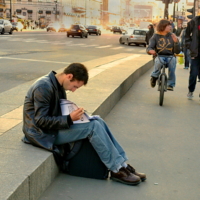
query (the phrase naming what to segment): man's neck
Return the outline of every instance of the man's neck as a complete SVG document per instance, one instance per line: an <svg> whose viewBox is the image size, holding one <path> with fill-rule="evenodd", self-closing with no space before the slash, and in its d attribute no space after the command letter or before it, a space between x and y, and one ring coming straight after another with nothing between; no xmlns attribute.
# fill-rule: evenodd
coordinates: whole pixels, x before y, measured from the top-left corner
<svg viewBox="0 0 200 200"><path fill-rule="evenodd" d="M62 86L62 81L63 83L62 78L62 74L56 74L55 76L60 85Z"/></svg>

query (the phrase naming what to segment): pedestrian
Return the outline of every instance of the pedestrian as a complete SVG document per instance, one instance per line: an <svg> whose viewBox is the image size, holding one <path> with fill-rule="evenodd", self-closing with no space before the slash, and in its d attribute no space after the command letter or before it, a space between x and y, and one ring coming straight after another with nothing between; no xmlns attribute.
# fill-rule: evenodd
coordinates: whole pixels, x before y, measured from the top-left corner
<svg viewBox="0 0 200 200"><path fill-rule="evenodd" d="M188 22L185 34L185 42L186 48L188 48L190 50L191 62L189 78L189 82L188 89L189 90L187 95L188 99L192 99L193 97L193 93L195 90L197 79L200 69L200 41L199 37L200 29L200 16L197 16Z"/></svg>
<svg viewBox="0 0 200 200"><path fill-rule="evenodd" d="M62 73L57 73L53 71L39 79L30 87L24 101L23 118L23 130L26 139L35 146L43 148L53 152L58 151L57 146L83 139L88 138L101 160L107 168L111 170L111 179L125 184L134 185L138 184L146 179L146 175L142 173L137 173L130 165L126 163L127 159L126 153L124 151L112 134L104 121L100 117L87 123L75 124L73 122L80 119L84 112L84 108L79 108L68 115L64 116L61 114L60 99L66 99L66 91L68 90L74 92L79 88L88 83L88 72L86 67L80 63L73 63L66 67Z"/></svg>
<svg viewBox="0 0 200 200"><path fill-rule="evenodd" d="M179 37L183 29L182 24L179 24L177 28L176 33L175 33L177 37Z"/></svg>
<svg viewBox="0 0 200 200"><path fill-rule="evenodd" d="M171 19L170 22L172 28L171 31L172 33L176 33L176 29L173 21Z"/></svg>
<svg viewBox="0 0 200 200"><path fill-rule="evenodd" d="M188 69L191 63L190 52L188 48L186 48L185 43L185 37L186 29L187 25L183 25L183 29L180 35L180 43L181 51L183 51L184 55L184 69Z"/></svg>
<svg viewBox="0 0 200 200"><path fill-rule="evenodd" d="M147 48L147 53L151 55L156 56L158 53L160 56L160 61L158 57L155 58L154 70L151 74L151 78L150 81L151 87L155 87L156 83L157 80L160 74L160 69L162 65L163 62L168 62L169 75L167 83L167 89L171 91L172 91L175 86L176 78L175 74L176 66L176 58L174 55L175 53L178 54L180 53L180 44L177 37L174 33L171 33L171 27L172 29L170 22L167 20L163 19L158 22L157 27L157 31L152 37L150 40L149 46ZM162 57L162 55L166 55L173 56L172 58Z"/></svg>
<svg viewBox="0 0 200 200"><path fill-rule="evenodd" d="M154 32L154 28L152 24L149 24L148 27L149 30L148 31L146 34L146 36L145 40L147 44L148 45L149 45L149 41L152 36L153 36Z"/></svg>

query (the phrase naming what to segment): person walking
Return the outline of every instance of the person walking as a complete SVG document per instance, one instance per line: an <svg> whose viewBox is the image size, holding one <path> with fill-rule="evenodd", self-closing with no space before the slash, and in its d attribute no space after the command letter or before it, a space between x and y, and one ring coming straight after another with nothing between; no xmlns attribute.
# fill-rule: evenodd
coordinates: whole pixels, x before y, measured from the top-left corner
<svg viewBox="0 0 200 200"><path fill-rule="evenodd" d="M184 69L188 69L191 64L190 52L188 48L186 48L185 41L185 37L186 29L187 25L183 25L183 29L180 35L180 45L182 52L183 50L184 56Z"/></svg>
<svg viewBox="0 0 200 200"><path fill-rule="evenodd" d="M148 31L146 34L146 36L145 40L147 45L149 45L149 41L152 36L153 36L154 32L154 28L152 24L149 24L148 27L149 30Z"/></svg>
<svg viewBox="0 0 200 200"><path fill-rule="evenodd" d="M187 97L188 99L192 99L193 98L193 94L195 90L197 79L200 69L200 16L197 16L192 19L192 20L188 22L185 34L185 46L190 50L191 62L189 78L188 92Z"/></svg>
<svg viewBox="0 0 200 200"><path fill-rule="evenodd" d="M157 27L157 31L152 37L150 40L149 46L147 48L147 52L148 54L156 56L158 54L160 55L160 59L157 57L155 58L154 71L152 72L150 81L151 87L155 87L156 83L157 80L160 74L160 69L162 65L163 61L168 63L169 75L167 83L167 90L173 91L175 86L176 78L175 74L176 66L176 58L174 55L175 53L178 54L180 53L180 44L177 37L174 33L170 33L172 28L170 22L167 20L163 19L158 22ZM167 55L172 56L174 57L170 58L163 57ZM164 56L162 57L163 54Z"/></svg>
<svg viewBox="0 0 200 200"><path fill-rule="evenodd" d="M25 139L35 146L43 148L50 151L60 153L56 145L60 145L88 138L92 146L99 156L101 160L110 171L111 169L111 179L129 185L137 185L146 179L146 175L143 173L139 173L130 165L126 163L127 159L126 153L114 137L103 119L99 117L86 123L74 124L74 122L80 119L84 112L83 107L73 111L68 115L62 115L60 103L60 99L66 99L66 91L68 90L74 92L88 82L88 72L86 67L80 63L73 63L66 67L62 73L57 73L53 71L39 79L30 87L25 98L23 112L23 131L25 135Z"/></svg>

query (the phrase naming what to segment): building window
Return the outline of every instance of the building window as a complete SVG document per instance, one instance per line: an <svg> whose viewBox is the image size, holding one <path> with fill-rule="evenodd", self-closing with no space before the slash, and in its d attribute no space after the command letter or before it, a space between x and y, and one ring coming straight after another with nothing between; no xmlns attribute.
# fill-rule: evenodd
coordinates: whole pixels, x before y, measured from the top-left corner
<svg viewBox="0 0 200 200"><path fill-rule="evenodd" d="M28 13L28 19L32 19L32 13Z"/></svg>
<svg viewBox="0 0 200 200"><path fill-rule="evenodd" d="M51 11L46 11L46 14L51 14Z"/></svg>
<svg viewBox="0 0 200 200"><path fill-rule="evenodd" d="M39 14L43 14L43 11L41 10L38 11Z"/></svg>
<svg viewBox="0 0 200 200"><path fill-rule="evenodd" d="M10 18L10 13L7 12L6 15L7 18Z"/></svg>
<svg viewBox="0 0 200 200"><path fill-rule="evenodd" d="M21 9L16 9L16 13L20 13L19 14L21 13Z"/></svg>
<svg viewBox="0 0 200 200"><path fill-rule="evenodd" d="M22 16L26 16L26 12L21 13L24 15Z"/></svg>

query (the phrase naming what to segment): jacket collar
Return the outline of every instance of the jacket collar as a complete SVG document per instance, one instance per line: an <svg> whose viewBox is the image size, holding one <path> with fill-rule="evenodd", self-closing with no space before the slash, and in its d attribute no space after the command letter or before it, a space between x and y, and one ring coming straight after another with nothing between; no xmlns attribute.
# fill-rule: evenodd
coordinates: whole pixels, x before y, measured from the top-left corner
<svg viewBox="0 0 200 200"><path fill-rule="evenodd" d="M52 83L55 89L58 90L56 77L55 76L56 72L55 71L51 71L48 75L49 76Z"/></svg>

